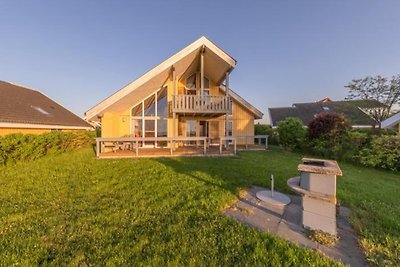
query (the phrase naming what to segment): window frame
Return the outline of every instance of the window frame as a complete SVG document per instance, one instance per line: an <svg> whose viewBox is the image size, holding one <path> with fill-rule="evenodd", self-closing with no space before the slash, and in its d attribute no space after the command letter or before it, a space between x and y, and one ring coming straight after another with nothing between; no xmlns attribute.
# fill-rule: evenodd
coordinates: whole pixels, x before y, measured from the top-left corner
<svg viewBox="0 0 400 267"><path fill-rule="evenodd" d="M135 134L135 133L132 128L132 120L138 120L138 119L142 120L142 137L146 137L145 130L145 121L148 120L153 120L155 123L155 137L158 137L158 120L168 120L168 118L169 114L161 116L158 116L158 93L162 91L163 89L167 90L167 95L166 93L167 101L168 104L168 86L164 85L153 93L150 94L138 103L130 108L130 127L129 125L130 131L130 136ZM145 116L145 112L144 107L145 107L144 102L152 96L154 96L155 114L155 116ZM141 105L141 116L132 116L132 111L137 105ZM167 123L167 137L168 135L168 121Z"/></svg>

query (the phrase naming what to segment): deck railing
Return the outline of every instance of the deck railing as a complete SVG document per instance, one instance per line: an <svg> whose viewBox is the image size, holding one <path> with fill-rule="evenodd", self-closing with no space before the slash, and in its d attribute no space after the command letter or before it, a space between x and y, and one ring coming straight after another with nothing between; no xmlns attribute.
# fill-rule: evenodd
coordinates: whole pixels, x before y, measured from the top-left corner
<svg viewBox="0 0 400 267"><path fill-rule="evenodd" d="M191 95L173 95L172 110L173 112L182 113L229 113L231 110L231 102L229 96L213 96Z"/></svg>
<svg viewBox="0 0 400 267"><path fill-rule="evenodd" d="M102 158L102 154L108 152L115 152L123 150L128 150L134 153L137 158L139 155L139 149L152 149L151 147L147 148L146 146L150 143L154 145L158 145L162 144L162 147L169 149L170 156L173 156L175 151L182 145L196 146L199 150L200 153L206 154L210 151L214 151L216 145L219 146L219 154L223 154L223 148L233 147L233 154L237 153L238 142L240 142L240 149L268 149L268 135L257 135L255 136L221 136L217 138L203 137L144 137L132 137L110 138L96 138L96 155L98 158ZM158 146L154 146L155 149Z"/></svg>
<svg viewBox="0 0 400 267"><path fill-rule="evenodd" d="M265 145L265 149L268 149L268 135L257 135L253 136L236 136L234 137L238 140L244 140L245 148L246 149L248 149L249 145L249 144L253 143L251 141L260 146L263 145Z"/></svg>
<svg viewBox="0 0 400 267"><path fill-rule="evenodd" d="M169 148L171 157L172 156L176 147L176 143L181 142L195 142L197 147L203 147L203 154L206 154L209 147L211 143L211 138L207 137L149 137L145 138L139 137L140 138L132 137L124 137L120 138L96 138L96 156L99 158L104 151L108 148L114 151L117 150L127 150L135 151L136 156L139 156L139 148L144 146L142 145L149 142L162 142L166 143ZM221 137L221 140L228 140L232 141L234 148L234 154L236 154L236 139L232 137ZM223 144L220 140L220 154L222 154L222 148Z"/></svg>

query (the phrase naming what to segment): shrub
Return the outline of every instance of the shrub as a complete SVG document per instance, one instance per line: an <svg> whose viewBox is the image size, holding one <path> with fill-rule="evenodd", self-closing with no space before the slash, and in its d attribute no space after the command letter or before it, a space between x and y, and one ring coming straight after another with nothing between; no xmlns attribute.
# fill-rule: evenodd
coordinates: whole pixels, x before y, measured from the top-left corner
<svg viewBox="0 0 400 267"><path fill-rule="evenodd" d="M28 135L20 134L12 134L0 137L0 164L5 164L10 161L27 160L34 160L49 154L55 154L70 150L77 149L82 147L92 145L95 132L80 131L72 132L63 132L55 131L39 135L27 134Z"/></svg>
<svg viewBox="0 0 400 267"><path fill-rule="evenodd" d="M306 130L303 126L302 122L297 118L288 118L283 121L278 122L278 130L280 143L286 148L291 150L298 149L302 148L305 140L306 134Z"/></svg>
<svg viewBox="0 0 400 267"><path fill-rule="evenodd" d="M270 125L262 124L256 124L255 127L255 135L268 135L268 143L271 145L279 145L279 135L276 129L273 129Z"/></svg>
<svg viewBox="0 0 400 267"><path fill-rule="evenodd" d="M270 134L272 129L270 125L262 124L256 124L254 129L255 131L255 135L268 135Z"/></svg>
<svg viewBox="0 0 400 267"><path fill-rule="evenodd" d="M351 161L355 162L359 162L359 154L361 150L369 144L369 137L367 133L358 131L347 131L344 136L342 147L342 152L340 156L342 158Z"/></svg>
<svg viewBox="0 0 400 267"><path fill-rule="evenodd" d="M349 140L349 136L348 132L351 126L345 117L341 114L333 112L327 113L322 113L318 115L309 123L308 128L308 137L310 141L309 145L313 153L324 157L335 158L335 159L342 158L346 153L346 141Z"/></svg>
<svg viewBox="0 0 400 267"><path fill-rule="evenodd" d="M377 167L386 169L394 171L400 171L400 136L377 136L373 138L369 147L363 149L360 154L360 163L366 166Z"/></svg>
<svg viewBox="0 0 400 267"><path fill-rule="evenodd" d="M347 120L342 114L333 112L327 113L320 113L309 123L308 128L308 134L311 140L319 138L328 138L333 139L334 142L338 142L338 141L344 134L347 130L351 129L351 125Z"/></svg>

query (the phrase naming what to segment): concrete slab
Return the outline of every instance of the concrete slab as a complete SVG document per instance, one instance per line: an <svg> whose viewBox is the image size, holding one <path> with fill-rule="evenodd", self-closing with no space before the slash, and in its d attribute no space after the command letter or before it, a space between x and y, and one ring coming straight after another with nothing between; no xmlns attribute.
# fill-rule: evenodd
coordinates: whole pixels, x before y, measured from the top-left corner
<svg viewBox="0 0 400 267"><path fill-rule="evenodd" d="M358 240L349 222L348 218L350 210L342 206L337 220L337 228L339 240L334 247L328 247L317 243L311 240L307 236L307 232L302 225L302 215L301 196L289 195L291 203L285 206L274 206L259 200L256 196L258 192L266 189L254 186L247 191L235 204L223 211L225 215L235 219L240 222L261 231L266 231L304 247L315 249L321 252L322 254L335 259L351 266L368 266L365 260L362 252L358 244Z"/></svg>
<svg viewBox="0 0 400 267"><path fill-rule="evenodd" d="M289 204L291 200L290 199L289 197L284 194L277 192L272 193L272 191L270 190L262 190L264 191L259 191L256 193L256 197L260 200L267 203L268 204L276 206L285 206Z"/></svg>

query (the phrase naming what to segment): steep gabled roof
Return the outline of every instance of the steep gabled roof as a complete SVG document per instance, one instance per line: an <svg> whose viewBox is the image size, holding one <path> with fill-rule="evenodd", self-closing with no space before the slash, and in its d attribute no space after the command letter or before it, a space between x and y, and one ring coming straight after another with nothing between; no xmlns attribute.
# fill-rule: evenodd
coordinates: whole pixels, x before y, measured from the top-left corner
<svg viewBox="0 0 400 267"><path fill-rule="evenodd" d="M24 87L7 82L0 81L0 124L5 127L7 124L10 128L16 125L31 127L31 125L50 126L56 129L61 129L65 128L72 129L92 129L92 126L82 119L42 93L36 90Z"/></svg>
<svg viewBox="0 0 400 267"><path fill-rule="evenodd" d="M223 72L230 71L236 66L236 60L229 55L208 39L203 36L197 40L146 73L134 81L130 83L112 95L93 107L85 113L87 120L97 120L97 117L101 115L106 109L114 107L119 103L124 102L124 98L128 96L132 96L132 92L136 91L138 96L144 89L145 85L152 86L161 86L164 81L170 76L171 67L179 68L179 63L185 64L182 68L187 68L196 57L201 48L205 48L209 55L214 55L225 63L226 67L226 70L217 70ZM215 57L210 56L210 61L215 60Z"/></svg>
<svg viewBox="0 0 400 267"><path fill-rule="evenodd" d="M381 103L374 100L351 100L349 101L335 101L328 103L296 103L291 107L273 108L269 108L269 112L272 126L277 126L277 122L284 120L289 117L295 117L300 119L304 125L308 125L313 120L317 114L324 112L335 112L342 113L350 122L353 126L364 127L376 126L376 121L364 112L363 109L379 108L385 106Z"/></svg>

